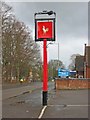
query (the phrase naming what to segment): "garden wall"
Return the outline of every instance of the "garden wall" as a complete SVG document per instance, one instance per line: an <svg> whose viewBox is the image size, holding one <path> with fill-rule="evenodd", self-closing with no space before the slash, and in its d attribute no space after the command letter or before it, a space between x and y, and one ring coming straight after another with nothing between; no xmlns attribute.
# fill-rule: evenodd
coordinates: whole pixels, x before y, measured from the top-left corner
<svg viewBox="0 0 90 120"><path fill-rule="evenodd" d="M76 79L78 78L71 79L57 78L59 79L55 79L55 85L56 89L86 89L90 88L90 79Z"/></svg>

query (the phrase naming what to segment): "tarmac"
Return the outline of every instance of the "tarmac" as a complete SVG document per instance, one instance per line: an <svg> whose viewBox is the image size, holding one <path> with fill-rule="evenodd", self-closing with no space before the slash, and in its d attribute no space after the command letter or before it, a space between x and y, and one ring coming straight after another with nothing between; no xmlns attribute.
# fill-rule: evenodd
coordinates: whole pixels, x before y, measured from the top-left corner
<svg viewBox="0 0 90 120"><path fill-rule="evenodd" d="M2 108L3 108L2 115L3 113L3 118L28 118L26 119L35 118L39 119L44 118L52 118L56 119L57 118L62 119L67 118L71 119L72 118L81 118L83 119L88 118L88 106L89 108L88 101L88 91L90 91L86 89L84 90L54 90L54 83L49 84L48 98L48 102L47 106L42 106L42 89L42 84L40 83L35 83L30 86L23 86L19 88L8 89L3 90L3 103ZM17 91L19 94L13 96L6 94L6 90L8 91L11 90ZM23 90L23 92L19 91L19 89ZM5 95L7 96L4 97L4 95ZM13 91L12 94L14 93Z"/></svg>

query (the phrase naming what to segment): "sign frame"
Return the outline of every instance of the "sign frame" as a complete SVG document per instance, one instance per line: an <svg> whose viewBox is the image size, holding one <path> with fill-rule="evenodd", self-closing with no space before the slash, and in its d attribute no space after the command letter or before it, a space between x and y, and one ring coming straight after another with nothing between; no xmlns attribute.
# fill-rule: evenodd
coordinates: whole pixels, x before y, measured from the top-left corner
<svg viewBox="0 0 90 120"><path fill-rule="evenodd" d="M55 18L45 18L43 19L35 19L35 42L42 41L45 39L47 39L47 41L55 41ZM53 25L52 31L53 33L53 37L51 38L38 38L38 29L37 31L38 27L37 29L37 23L40 22L47 22L48 21L52 21Z"/></svg>

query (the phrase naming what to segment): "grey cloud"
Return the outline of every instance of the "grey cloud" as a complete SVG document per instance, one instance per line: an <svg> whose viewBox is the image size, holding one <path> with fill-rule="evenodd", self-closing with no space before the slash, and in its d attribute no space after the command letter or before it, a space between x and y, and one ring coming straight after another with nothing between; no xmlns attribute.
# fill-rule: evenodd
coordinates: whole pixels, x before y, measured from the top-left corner
<svg viewBox="0 0 90 120"><path fill-rule="evenodd" d="M61 45L63 40L63 45L65 45L65 47L60 46L61 48L61 57L60 57L67 65L67 61L69 61L70 55L74 53L76 53L76 51L83 54L83 48L82 50L83 44L87 43L88 37L88 3L84 2L45 2L47 3L43 2L18 2L14 3L10 3L8 4L12 5L17 18L25 22L25 24L29 25L31 28L32 30L34 27L34 13L37 12L45 10L52 10L56 12L56 34L57 42L60 42ZM53 54L51 49L49 49L49 60L57 56L53 55L58 51L56 49L54 53Z"/></svg>
<svg viewBox="0 0 90 120"><path fill-rule="evenodd" d="M68 3L70 2L58 2L54 3L49 2L43 3L45 2L33 2L35 3L29 2L18 2L16 3L12 3L16 12L16 15L27 24L29 25L30 23L33 27L34 19L34 13L39 11L48 10L52 10L56 12L57 16L57 33L63 34L69 36L81 37L79 36L85 37L87 36L88 28L87 30L88 24L88 3L79 2L81 3L76 2L72 3L74 2Z"/></svg>

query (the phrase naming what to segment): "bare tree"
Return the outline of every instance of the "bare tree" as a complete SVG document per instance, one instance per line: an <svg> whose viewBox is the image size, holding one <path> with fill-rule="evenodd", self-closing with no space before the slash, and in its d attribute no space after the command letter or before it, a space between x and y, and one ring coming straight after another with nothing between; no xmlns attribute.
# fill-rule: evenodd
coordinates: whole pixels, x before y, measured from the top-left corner
<svg viewBox="0 0 90 120"><path fill-rule="evenodd" d="M3 13L2 20L2 41L3 47L2 45L3 55L3 74L4 80L9 81L11 81L12 77L16 77L16 78L18 82L20 78L29 76L30 68L33 68L31 67L39 62L41 62L41 58L39 46L35 43L34 42L31 35L31 31L24 23L17 20L16 20L15 16L11 13L11 7L10 7L4 3L3 2L2 9L2 15Z"/></svg>
<svg viewBox="0 0 90 120"><path fill-rule="evenodd" d="M2 28L1 30L2 22L2 18L1 9L2 3L0 1L0 85L2 82L2 78L1 80L2 76Z"/></svg>
<svg viewBox="0 0 90 120"><path fill-rule="evenodd" d="M75 70L75 60L76 56L80 56L80 54L73 54L73 56L72 54L70 58L71 62L68 67L70 70Z"/></svg>
<svg viewBox="0 0 90 120"><path fill-rule="evenodd" d="M58 68L58 64L60 68L65 68L65 67L62 61L58 60L60 61L56 60L50 60L48 64L49 77L50 78L51 77L52 78L57 77L57 76L58 71L57 73Z"/></svg>

